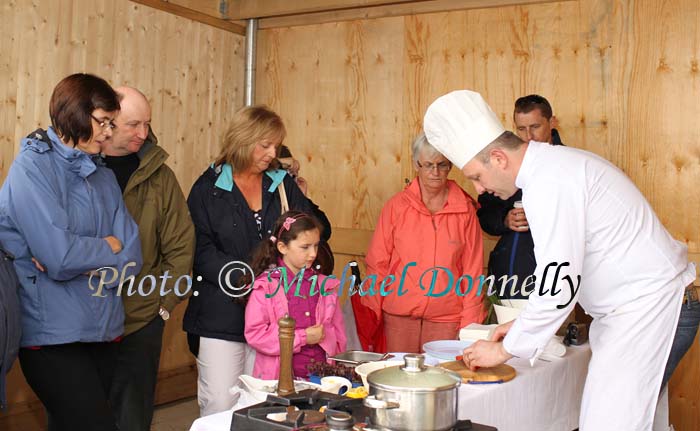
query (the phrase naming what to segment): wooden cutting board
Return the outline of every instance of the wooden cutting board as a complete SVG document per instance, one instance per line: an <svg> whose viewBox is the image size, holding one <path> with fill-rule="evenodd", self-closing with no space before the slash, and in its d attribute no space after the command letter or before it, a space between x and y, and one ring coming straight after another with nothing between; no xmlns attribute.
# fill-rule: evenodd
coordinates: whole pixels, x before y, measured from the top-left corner
<svg viewBox="0 0 700 431"><path fill-rule="evenodd" d="M476 371L472 371L467 368L463 361L450 361L448 362L440 363L439 366L445 369L453 371L459 374L462 378L462 382L466 383L473 382L482 382L486 383L491 382L506 382L511 380L516 376L516 372L514 368L506 364L502 364L494 367L484 368L480 368Z"/></svg>

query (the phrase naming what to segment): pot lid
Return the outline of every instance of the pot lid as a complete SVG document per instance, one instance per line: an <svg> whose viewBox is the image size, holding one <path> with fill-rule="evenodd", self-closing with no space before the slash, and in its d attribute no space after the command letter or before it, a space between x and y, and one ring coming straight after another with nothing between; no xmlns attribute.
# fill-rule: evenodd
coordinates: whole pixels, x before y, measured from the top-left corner
<svg viewBox="0 0 700 431"><path fill-rule="evenodd" d="M369 384L378 386L382 388L413 391L437 391L449 389L459 386L461 383L461 377L456 373L437 367L424 366L424 355L416 354L408 354L404 356L404 365L389 367L371 372L367 377Z"/></svg>

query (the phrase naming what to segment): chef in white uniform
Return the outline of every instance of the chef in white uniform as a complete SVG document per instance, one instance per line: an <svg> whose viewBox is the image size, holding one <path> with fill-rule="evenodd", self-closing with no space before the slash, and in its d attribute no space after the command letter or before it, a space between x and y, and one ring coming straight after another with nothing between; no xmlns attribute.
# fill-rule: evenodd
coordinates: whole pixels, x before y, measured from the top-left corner
<svg viewBox="0 0 700 431"><path fill-rule="evenodd" d="M695 278L695 267L688 262L686 246L673 239L660 222L645 198L626 175L605 159L586 151L531 141L527 144L510 132L506 132L497 117L479 94L469 91L455 91L439 98L428 108L423 122L427 139L471 180L479 193L489 192L505 200L519 188L523 190L523 204L533 236L537 265L534 288L527 306L515 321L500 326L491 341L478 341L464 351L464 360L471 368L497 365L513 357L534 358L543 349L578 301L593 318L589 334L592 353L581 409L580 424L581 431L651 430L663 373L675 331L684 290Z"/></svg>

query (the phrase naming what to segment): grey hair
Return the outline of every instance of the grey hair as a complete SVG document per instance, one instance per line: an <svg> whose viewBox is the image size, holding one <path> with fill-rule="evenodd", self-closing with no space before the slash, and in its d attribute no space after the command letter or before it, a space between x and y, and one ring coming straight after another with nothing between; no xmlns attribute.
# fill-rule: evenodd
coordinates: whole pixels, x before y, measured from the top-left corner
<svg viewBox="0 0 700 431"><path fill-rule="evenodd" d="M431 157L438 154L442 154L434 147L430 144L426 137L424 132L422 132L412 141L412 160L417 163L420 153L424 151L428 157Z"/></svg>
<svg viewBox="0 0 700 431"><path fill-rule="evenodd" d="M525 143L523 140L511 131L505 131L476 155L475 158L484 163L489 163L490 159L490 153L492 149L500 148L512 151L516 150Z"/></svg>

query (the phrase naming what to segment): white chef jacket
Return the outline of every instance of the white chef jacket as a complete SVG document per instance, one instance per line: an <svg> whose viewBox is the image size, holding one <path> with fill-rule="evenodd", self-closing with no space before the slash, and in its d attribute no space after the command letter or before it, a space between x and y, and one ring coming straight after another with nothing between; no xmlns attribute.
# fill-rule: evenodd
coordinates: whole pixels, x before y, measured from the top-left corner
<svg viewBox="0 0 700 431"><path fill-rule="evenodd" d="M531 358L543 347L561 325L578 300L584 309L596 319L591 328L591 347L595 359L597 351L610 362L606 369L620 368L631 379L649 379L647 389L654 393L653 384L660 386L661 377L675 329L683 289L695 279L695 268L687 259L687 247L672 238L660 222L642 194L625 174L605 159L583 150L530 141L515 183L523 192L523 204L535 246L534 251L537 263L535 289L530 296L528 305L515 322L503 342L505 350L518 357ZM635 374L634 365L620 362L625 360L633 362L633 358L622 358L626 352L631 352L648 342L646 355L653 354L661 358L654 364L647 364ZM592 359L585 391L594 390L590 378L609 380L610 376L600 376ZM641 413L649 403L653 415L653 398L629 401ZM584 406L600 393L584 394ZM588 429L608 429L601 421ZM555 278L557 291L552 295ZM560 266L565 261L569 266Z"/></svg>

